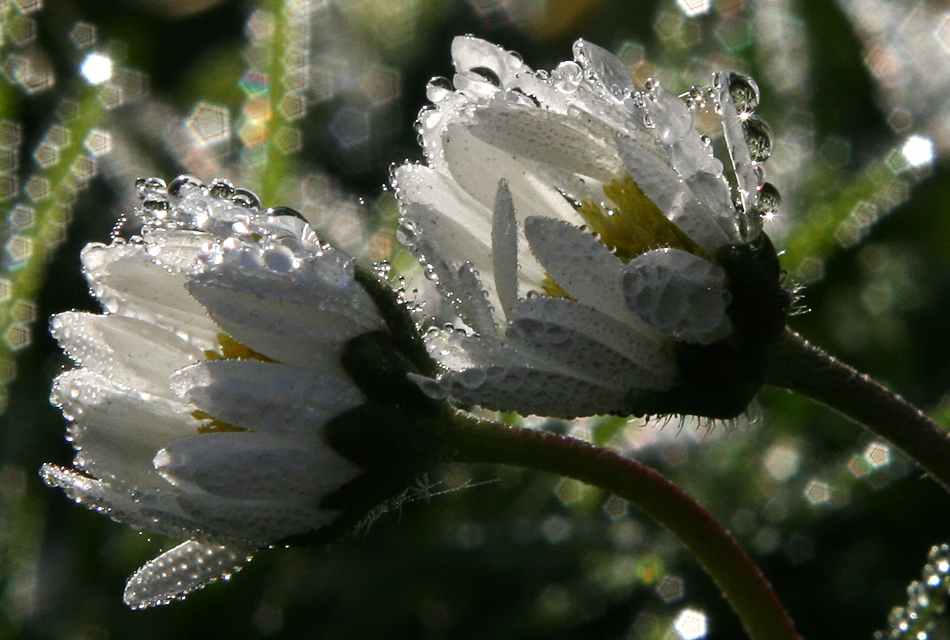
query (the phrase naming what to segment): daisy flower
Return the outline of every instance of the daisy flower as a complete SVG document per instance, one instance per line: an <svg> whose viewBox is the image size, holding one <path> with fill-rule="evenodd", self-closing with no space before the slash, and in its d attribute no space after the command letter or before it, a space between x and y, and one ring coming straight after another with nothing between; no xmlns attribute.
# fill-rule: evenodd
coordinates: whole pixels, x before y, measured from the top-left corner
<svg viewBox="0 0 950 640"><path fill-rule="evenodd" d="M457 315L456 327L430 329L425 339L443 371L421 382L429 395L496 410L569 418L599 414L687 414L728 419L742 413L761 383L763 352L783 327L791 296L782 286L777 256L762 228L762 217L774 214L780 202L778 191L764 180L762 164L772 152L769 126L754 114L760 92L750 77L726 72L716 74L711 85L678 97L651 80L643 91L635 89L629 69L604 49L582 40L575 43L573 58L550 72L531 70L517 55L474 37L459 37L451 46L456 73L451 81L437 77L427 86L431 105L417 119L427 163L402 165L393 174L402 213L401 236ZM715 155L712 141L697 130L693 121L701 114L714 117L722 126L727 166Z"/></svg>
<svg viewBox="0 0 950 640"><path fill-rule="evenodd" d="M248 561L253 550L292 540L325 541L356 524L370 509L412 481L418 470L398 455L399 438L392 435L392 425L372 432L377 413L389 413L399 425L398 413L374 387L394 388L373 372L399 352L369 287L374 279L357 273L352 260L322 243L299 213L284 207L262 211L255 195L219 179L207 184L184 175L168 185L157 179L140 180L142 233L132 239L87 245L81 255L83 270L105 313L65 312L51 319L52 334L78 366L56 377L51 398L70 421L68 436L76 450L73 468L45 464L41 473L48 485L62 488L74 500L135 528L187 540L139 569L129 580L123 599L134 608L161 604L229 574ZM386 467L374 447L388 447L390 456L403 461L401 468ZM376 360L360 364L367 349Z"/></svg>

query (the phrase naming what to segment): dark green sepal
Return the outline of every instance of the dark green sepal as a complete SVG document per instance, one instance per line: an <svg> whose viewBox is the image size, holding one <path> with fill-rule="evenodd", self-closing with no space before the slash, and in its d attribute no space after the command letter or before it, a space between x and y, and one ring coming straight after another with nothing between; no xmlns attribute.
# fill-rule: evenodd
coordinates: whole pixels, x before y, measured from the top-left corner
<svg viewBox="0 0 950 640"><path fill-rule="evenodd" d="M341 361L345 370L372 403L392 405L397 407L430 408L436 404L429 398L407 377L410 372L417 372L412 362L406 357L392 336L382 330L357 336L349 340L344 346L341 355Z"/></svg>
<svg viewBox="0 0 950 640"><path fill-rule="evenodd" d="M330 526L306 534L281 540L281 544L298 545L329 544L367 519L378 507L398 498L421 476L437 464L449 458L451 454L449 440L443 434L452 417L449 409L431 403L424 407L402 408L391 405L362 405L335 418L324 426L324 441L338 453L363 469L363 473L322 499L318 508L341 512Z"/></svg>
<svg viewBox="0 0 950 640"><path fill-rule="evenodd" d="M439 371L438 365L427 351L423 338L406 305L401 301L398 293L371 270L355 264L354 271L354 278L362 287L374 302L381 316L384 320L400 351L413 363L415 371L425 376L435 376Z"/></svg>
<svg viewBox="0 0 950 640"><path fill-rule="evenodd" d="M675 351L681 381L675 388L662 392L633 391L628 395L625 411L637 415L681 414L720 419L731 419L743 414L765 380L768 348L783 332L793 295L781 285L782 273L775 249L767 235L763 233L753 242L726 245L715 251L714 260L727 272L731 301L727 311L734 328L733 333L721 341L708 345L677 342Z"/></svg>
<svg viewBox="0 0 950 640"><path fill-rule="evenodd" d="M324 440L336 451L345 458L365 469L378 472L409 470L417 475L426 471L442 459L445 450L444 425L451 418L440 411L421 411L396 407L392 405L362 405L338 416L324 426Z"/></svg>

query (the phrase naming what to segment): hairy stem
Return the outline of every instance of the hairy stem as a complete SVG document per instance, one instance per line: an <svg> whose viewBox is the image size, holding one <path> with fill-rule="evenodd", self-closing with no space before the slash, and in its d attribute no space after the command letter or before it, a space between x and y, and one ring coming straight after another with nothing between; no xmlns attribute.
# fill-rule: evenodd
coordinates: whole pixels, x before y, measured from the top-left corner
<svg viewBox="0 0 950 640"><path fill-rule="evenodd" d="M950 493L950 435L919 410L901 397L807 342L798 334L788 329L773 347L765 383L800 393L832 408L888 441L915 459L918 464Z"/></svg>
<svg viewBox="0 0 950 640"><path fill-rule="evenodd" d="M580 441L548 432L532 430L477 419L460 414L457 426L451 435L455 449L455 462L504 464L543 471L569 477L606 490L627 501L673 533L699 561L723 592L753 640L801 640L791 620L765 577L725 527L697 502L677 486L649 467L605 449Z"/></svg>

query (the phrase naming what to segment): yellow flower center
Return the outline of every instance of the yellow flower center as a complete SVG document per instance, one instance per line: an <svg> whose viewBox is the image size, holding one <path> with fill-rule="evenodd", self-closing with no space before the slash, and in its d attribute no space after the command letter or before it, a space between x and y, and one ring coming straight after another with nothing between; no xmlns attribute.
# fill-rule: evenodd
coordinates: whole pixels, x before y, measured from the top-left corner
<svg viewBox="0 0 950 640"><path fill-rule="evenodd" d="M649 251L661 248L676 248L709 260L709 255L675 224L669 220L662 210L647 196L630 175L622 180L615 180L604 187L604 193L616 207L606 209L600 204L590 201L582 202L577 209L591 231L598 235L601 242L612 249L616 256L626 262Z"/></svg>
<svg viewBox="0 0 950 640"><path fill-rule="evenodd" d="M205 350L204 353L208 361L233 359L244 360L250 359L273 363L279 362L255 351L223 332L216 335L220 346L220 352L213 350ZM247 432L247 429L233 425L217 419L203 411L197 410L191 413L192 417L203 423L197 428L198 434L230 432Z"/></svg>

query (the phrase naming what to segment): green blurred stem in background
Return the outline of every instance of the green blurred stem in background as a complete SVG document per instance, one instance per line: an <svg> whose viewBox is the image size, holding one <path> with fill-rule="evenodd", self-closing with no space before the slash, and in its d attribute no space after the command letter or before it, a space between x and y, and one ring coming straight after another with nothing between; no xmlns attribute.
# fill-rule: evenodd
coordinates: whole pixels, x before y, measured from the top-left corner
<svg viewBox="0 0 950 640"><path fill-rule="evenodd" d="M450 432L456 462L512 465L561 475L604 489L627 501L670 531L699 561L723 592L753 640L800 640L792 621L761 571L726 528L703 507L680 488L649 467L613 452L579 440L545 431L532 430L474 418L466 414L458 414L457 424Z"/></svg>
<svg viewBox="0 0 950 640"><path fill-rule="evenodd" d="M950 493L950 436L925 414L898 395L810 344L795 332L787 329L785 333L773 346L766 380L767 384L797 392L828 406L887 440L910 456L945 489Z"/></svg>

